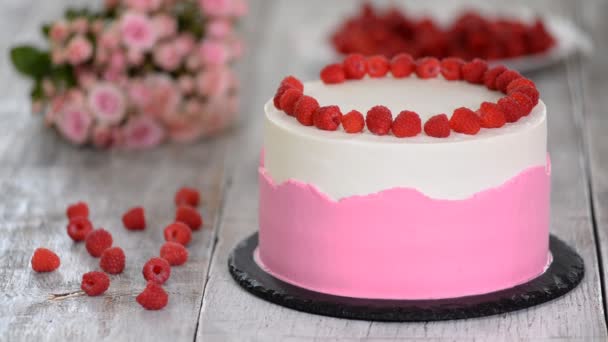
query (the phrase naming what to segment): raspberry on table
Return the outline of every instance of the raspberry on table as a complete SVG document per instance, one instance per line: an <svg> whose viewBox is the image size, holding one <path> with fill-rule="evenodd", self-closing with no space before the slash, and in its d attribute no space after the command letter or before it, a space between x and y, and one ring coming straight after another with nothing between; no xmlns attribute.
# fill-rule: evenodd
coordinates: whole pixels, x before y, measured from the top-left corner
<svg viewBox="0 0 608 342"><path fill-rule="evenodd" d="M536 86L534 82L529 79L523 77L515 79L508 84L506 89L507 93L508 93L515 89L515 88L524 87L529 87L536 88Z"/></svg>
<svg viewBox="0 0 608 342"><path fill-rule="evenodd" d="M469 62L465 63L462 67L462 75L463 79L470 83L479 84L484 83L484 75L488 68L488 65L486 61L476 58Z"/></svg>
<svg viewBox="0 0 608 342"><path fill-rule="evenodd" d="M286 77L281 81L281 85L288 85L301 91L305 90L304 89L303 83L298 79L295 77L291 75Z"/></svg>
<svg viewBox="0 0 608 342"><path fill-rule="evenodd" d="M112 236L109 232L102 228L100 228L92 231L88 234L85 240L85 246L90 255L94 257L100 257L104 251L112 246L113 241Z"/></svg>
<svg viewBox="0 0 608 342"><path fill-rule="evenodd" d="M142 272L144 279L158 284L162 284L168 280L171 274L171 268L169 262L163 258L155 257L148 260L143 267Z"/></svg>
<svg viewBox="0 0 608 342"><path fill-rule="evenodd" d="M103 251L100 260L100 268L106 272L110 274L118 274L122 273L125 267L125 263L126 259L124 252L121 247L112 247Z"/></svg>
<svg viewBox="0 0 608 342"><path fill-rule="evenodd" d="M346 114L341 117L341 122L344 129L346 133L359 133L364 129L365 125L365 121L363 115L359 111L353 110Z"/></svg>
<svg viewBox="0 0 608 342"><path fill-rule="evenodd" d="M122 217L122 221L125 228L129 230L144 230L146 227L145 213L144 208L140 207L134 207L127 211Z"/></svg>
<svg viewBox="0 0 608 342"><path fill-rule="evenodd" d="M479 113L480 119L480 123L481 127L486 128L500 128L506 124L505 114L502 112L497 104L489 102L483 102L477 112Z"/></svg>
<svg viewBox="0 0 608 342"><path fill-rule="evenodd" d="M160 257L166 260L170 265L175 266L182 265L188 260L189 254L188 250L182 245L178 243L174 242L165 242L160 249Z"/></svg>
<svg viewBox="0 0 608 342"><path fill-rule="evenodd" d="M316 127L322 130L333 131L337 130L341 122L341 117L342 115L338 106L334 105L330 106L319 107L313 114L313 122Z"/></svg>
<svg viewBox="0 0 608 342"><path fill-rule="evenodd" d="M410 76L416 69L416 65L415 61L411 55L406 53L401 53L394 56L391 60L390 65L390 69L393 77L398 78L402 78Z"/></svg>
<svg viewBox="0 0 608 342"><path fill-rule="evenodd" d="M69 205L66 211L66 214L67 218L71 220L72 218L79 217L83 217L88 218L89 216L89 211L88 204L82 201Z"/></svg>
<svg viewBox="0 0 608 342"><path fill-rule="evenodd" d="M344 59L343 63L343 67L346 79L362 79L366 75L367 71L367 67L366 58L361 54L350 54Z"/></svg>
<svg viewBox="0 0 608 342"><path fill-rule="evenodd" d="M136 301L143 307L147 310L159 310L163 308L167 305L169 297L168 295L161 286L157 284L149 281L146 287L136 298Z"/></svg>
<svg viewBox="0 0 608 342"><path fill-rule="evenodd" d="M444 138L450 136L450 127L449 120L446 114L439 114L429 118L424 125L424 132L429 136L439 138Z"/></svg>
<svg viewBox="0 0 608 342"><path fill-rule="evenodd" d="M523 86L525 87L519 87L512 89L508 93L508 95L511 95L515 93L521 93L527 96L532 100L533 106L535 106L538 104L540 95L538 91L535 87ZM511 82L512 83L516 81L518 80Z"/></svg>
<svg viewBox="0 0 608 342"><path fill-rule="evenodd" d="M319 108L319 104L316 99L310 96L304 95L297 101L294 110L296 118L302 125L309 126L313 126L313 115L315 111Z"/></svg>
<svg viewBox="0 0 608 342"><path fill-rule="evenodd" d="M518 78L522 77L519 73L513 70L506 70L498 76L497 75L496 82L496 88L504 93L506 93L506 89L509 83Z"/></svg>
<svg viewBox="0 0 608 342"><path fill-rule="evenodd" d="M388 72L390 68L390 63L388 59L384 56L380 55L375 55L367 58L367 69L369 76L373 78L377 78L384 77Z"/></svg>
<svg viewBox="0 0 608 342"><path fill-rule="evenodd" d="M78 216L71 218L67 226L67 233L73 240L77 242L85 240L87 235L93 230L93 226L91 222L84 216Z"/></svg>
<svg viewBox="0 0 608 342"><path fill-rule="evenodd" d="M31 259L31 265L33 270L37 272L51 272L57 269L60 265L60 259L57 254L50 250L46 248L37 248L34 253Z"/></svg>
<svg viewBox="0 0 608 342"><path fill-rule="evenodd" d="M515 122L523 116L523 109L518 102L512 98L507 96L502 98L498 100L497 104L500 110L504 113L506 121L510 123Z"/></svg>
<svg viewBox="0 0 608 342"><path fill-rule="evenodd" d="M463 78L461 69L465 62L461 58L453 57L449 57L441 60L440 65L440 71L443 77L447 80L460 80Z"/></svg>
<svg viewBox="0 0 608 342"><path fill-rule="evenodd" d="M289 89L283 93L280 99L280 105L282 110L290 116L294 116L295 104L303 95L302 91L295 89Z"/></svg>
<svg viewBox="0 0 608 342"><path fill-rule="evenodd" d="M179 243L185 246L191 241L192 236L192 232L190 228L185 224L181 222L174 222L166 227L164 230L164 237L166 241L170 241Z"/></svg>
<svg viewBox="0 0 608 342"><path fill-rule="evenodd" d="M189 205L193 207L198 207L200 200L200 195L199 191L193 188L187 187L182 187L176 192L175 197L175 204L178 206L185 205Z"/></svg>
<svg viewBox="0 0 608 342"><path fill-rule="evenodd" d="M480 125L479 118L476 113L468 108L463 107L455 109L450 120L450 128L456 132L465 134L470 135L474 135L478 133L480 129Z"/></svg>
<svg viewBox="0 0 608 342"><path fill-rule="evenodd" d="M419 116L416 112L410 111L405 110L405 111L400 112L394 120L391 128L394 136L402 138L403 137L412 137L417 135L421 133L422 127L421 120Z"/></svg>
<svg viewBox="0 0 608 342"><path fill-rule="evenodd" d="M391 128L392 122L392 113L388 108L384 106L379 105L373 107L368 111L365 119L367 127L369 131L376 135L384 135L388 134Z"/></svg>
<svg viewBox="0 0 608 342"><path fill-rule="evenodd" d="M424 79L433 78L437 76L440 72L440 63L438 59L434 57L425 57L420 59L416 63L416 74L419 78Z"/></svg>
<svg viewBox="0 0 608 342"><path fill-rule="evenodd" d="M102 272L94 271L86 273L82 275L81 289L89 296L97 296L102 294L109 288L110 282L108 275Z"/></svg>
<svg viewBox="0 0 608 342"><path fill-rule="evenodd" d="M199 230L203 224L203 220L199 212L195 208L188 206L181 206L176 209L175 221L184 223L189 226L190 229L194 231Z"/></svg>
<svg viewBox="0 0 608 342"><path fill-rule="evenodd" d="M320 75L321 80L326 84L336 84L344 82L346 78L344 70L342 64L331 64L326 66L321 70Z"/></svg>
<svg viewBox="0 0 608 342"><path fill-rule="evenodd" d="M484 74L484 81L483 79L484 84L488 89L493 90L497 90L496 84L496 80L498 76L507 70L506 66L500 65L499 65L494 67L487 70Z"/></svg>

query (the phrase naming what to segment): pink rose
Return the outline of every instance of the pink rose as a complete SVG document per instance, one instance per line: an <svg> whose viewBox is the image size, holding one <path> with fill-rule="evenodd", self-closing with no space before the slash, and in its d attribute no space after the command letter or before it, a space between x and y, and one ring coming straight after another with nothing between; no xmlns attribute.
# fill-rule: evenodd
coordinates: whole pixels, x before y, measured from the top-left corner
<svg viewBox="0 0 608 342"><path fill-rule="evenodd" d="M73 20L70 25L72 31L78 34L85 35L88 30L88 28L89 24L86 18L78 18L74 20Z"/></svg>
<svg viewBox="0 0 608 342"><path fill-rule="evenodd" d="M219 65L224 64L228 61L229 53L225 45L221 42L214 40L204 40L201 44L199 51L199 55L203 64L210 65Z"/></svg>
<svg viewBox="0 0 608 342"><path fill-rule="evenodd" d="M197 82L197 89L200 95L214 97L224 94L229 88L232 75L230 69L223 67L217 67L202 71L198 74L196 82Z"/></svg>
<svg viewBox="0 0 608 342"><path fill-rule="evenodd" d="M79 86L85 89L89 89L97 80L95 73L91 70L87 68L76 68L75 73L77 82Z"/></svg>
<svg viewBox="0 0 608 342"><path fill-rule="evenodd" d="M70 41L66 49L66 57L68 62L73 65L77 65L85 62L91 57L93 52L93 48L91 44L87 39L82 36L74 36Z"/></svg>
<svg viewBox="0 0 608 342"><path fill-rule="evenodd" d="M98 125L93 128L92 135L92 142L94 146L98 148L105 149L112 147L114 135L113 137L112 131L108 126Z"/></svg>
<svg viewBox="0 0 608 342"><path fill-rule="evenodd" d="M141 51L137 50L129 50L127 53L127 60L129 64L130 65L134 66L138 66L142 64L144 60L144 55Z"/></svg>
<svg viewBox="0 0 608 342"><path fill-rule="evenodd" d="M129 99L134 105L140 109L144 107L150 102L152 95L152 91L151 87L147 86L143 81L139 80L133 80L127 87Z"/></svg>
<svg viewBox="0 0 608 342"><path fill-rule="evenodd" d="M120 36L118 31L112 28L104 31L100 36L98 42L98 47L109 50L114 50L118 48L120 43Z"/></svg>
<svg viewBox="0 0 608 342"><path fill-rule="evenodd" d="M173 44L166 43L159 46L159 47L154 50L153 55L155 63L165 70L169 71L173 71L177 69L180 65L182 61L182 57L177 50Z"/></svg>
<svg viewBox="0 0 608 342"><path fill-rule="evenodd" d="M152 22L154 26L158 39L161 39L171 37L175 35L177 31L177 23L174 17L164 14L160 14L153 17Z"/></svg>
<svg viewBox="0 0 608 342"><path fill-rule="evenodd" d="M185 143L189 143L193 142L197 140L203 135L204 131L203 127L198 121L191 117L187 117L182 114L172 122L169 126L169 138L176 142Z"/></svg>
<svg viewBox="0 0 608 342"><path fill-rule="evenodd" d="M179 54L183 56L185 56L189 55L192 51L194 47L195 43L195 41L194 37L190 34L186 33L187 34L181 34L175 39L174 43L175 47Z"/></svg>
<svg viewBox="0 0 608 342"><path fill-rule="evenodd" d="M146 116L138 116L130 119L123 129L124 141L124 146L129 149L143 149L153 147L159 144L164 138L165 133L162 126L157 121L150 117Z"/></svg>
<svg viewBox="0 0 608 342"><path fill-rule="evenodd" d="M42 101L38 100L33 100L31 103L31 111L34 113L41 113L43 109L43 105Z"/></svg>
<svg viewBox="0 0 608 342"><path fill-rule="evenodd" d="M89 132L92 121L91 117L85 108L71 105L67 105L63 109L56 124L61 134L72 143L80 145L86 142L89 136Z"/></svg>
<svg viewBox="0 0 608 342"><path fill-rule="evenodd" d="M241 17L245 16L248 12L248 4L246 0L232 0L234 1L232 10L232 14L236 17Z"/></svg>
<svg viewBox="0 0 608 342"><path fill-rule="evenodd" d="M60 65L65 63L66 59L65 51L61 49L58 47L53 47L51 51L51 58L52 64L56 65Z"/></svg>
<svg viewBox="0 0 608 342"><path fill-rule="evenodd" d="M117 71L121 72L125 70L126 68L127 63L125 54L122 51L118 50L112 53L110 57L109 63L109 67L114 70Z"/></svg>
<svg viewBox="0 0 608 342"><path fill-rule="evenodd" d="M62 42L68 37L69 33L69 29L68 24L64 21L58 21L51 26L49 33L49 37L52 42L56 43L60 43Z"/></svg>
<svg viewBox="0 0 608 342"><path fill-rule="evenodd" d="M126 101L120 89L109 83L101 83L94 86L89 93L88 98L88 105L91 110L99 122L110 124L114 124L120 122L124 116L126 111Z"/></svg>
<svg viewBox="0 0 608 342"><path fill-rule="evenodd" d="M116 7L117 7L121 0L104 0L104 5L106 9L113 9Z"/></svg>
<svg viewBox="0 0 608 342"><path fill-rule="evenodd" d="M146 12L153 11L159 8L160 4L161 4L161 0L125 0L127 7L136 11L142 12Z"/></svg>
<svg viewBox="0 0 608 342"><path fill-rule="evenodd" d="M178 78L178 84L182 93L186 94L190 94L193 92L194 88L194 81L192 77L188 75L183 75Z"/></svg>
<svg viewBox="0 0 608 342"><path fill-rule="evenodd" d="M102 65L107 63L109 59L109 55L108 50L105 49L100 46L97 47L95 54L95 58L94 63L97 65Z"/></svg>
<svg viewBox="0 0 608 342"><path fill-rule="evenodd" d="M156 34L152 23L146 15L135 13L126 13L121 20L121 30L123 43L129 48L145 51L153 47L156 41Z"/></svg>
<svg viewBox="0 0 608 342"><path fill-rule="evenodd" d="M157 74L159 75L148 75L144 81L133 81L128 87L129 97L138 110L145 115L160 119L173 115L177 111L181 104L182 96L175 82L169 76Z"/></svg>
<svg viewBox="0 0 608 342"><path fill-rule="evenodd" d="M54 84L51 80L47 79L43 79L42 84L43 93L45 97L50 97L54 96L56 89Z"/></svg>
<svg viewBox="0 0 608 342"><path fill-rule="evenodd" d="M103 30L104 26L104 22L103 21L98 19L98 20L93 21L91 25L91 30L95 35L99 35Z"/></svg>
<svg viewBox="0 0 608 342"><path fill-rule="evenodd" d="M198 55L199 54L191 54L193 55L189 55L186 59L186 68L190 71L195 71L199 69L200 67L200 59Z"/></svg>
<svg viewBox="0 0 608 342"><path fill-rule="evenodd" d="M199 0L199 4L205 16L220 17L228 16L232 13L233 7L233 0Z"/></svg>
<svg viewBox="0 0 608 342"><path fill-rule="evenodd" d="M232 25L228 20L224 19L215 19L210 21L207 27L207 31L211 37L220 39L224 38L228 36L232 33Z"/></svg>

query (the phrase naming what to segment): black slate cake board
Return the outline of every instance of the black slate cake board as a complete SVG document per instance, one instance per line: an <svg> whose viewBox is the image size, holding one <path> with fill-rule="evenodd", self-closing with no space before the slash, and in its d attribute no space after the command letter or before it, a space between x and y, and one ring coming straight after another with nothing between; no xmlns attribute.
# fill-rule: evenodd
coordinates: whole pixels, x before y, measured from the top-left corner
<svg viewBox="0 0 608 342"><path fill-rule="evenodd" d="M578 285L584 276L584 264L582 258L571 248L555 236L550 236L550 250L554 259L546 272L529 282L507 289L480 295L443 299L421 300L392 300L353 298L325 294L298 287L275 278L261 269L255 261L253 255L258 243L258 234L255 233L237 245L231 253L228 263L230 273L239 285L254 295L270 302L300 311L321 315L359 320L406 322L450 320L470 318L494 315L522 309L541 304L564 295Z"/></svg>

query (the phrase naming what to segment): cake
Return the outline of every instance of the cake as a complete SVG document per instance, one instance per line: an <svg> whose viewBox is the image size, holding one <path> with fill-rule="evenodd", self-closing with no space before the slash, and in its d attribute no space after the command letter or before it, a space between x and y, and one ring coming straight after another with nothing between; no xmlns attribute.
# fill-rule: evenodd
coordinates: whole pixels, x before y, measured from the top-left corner
<svg viewBox="0 0 608 342"><path fill-rule="evenodd" d="M264 149L259 170L259 244L254 258L262 269L278 279L305 289L337 296L379 299L432 299L461 297L500 291L529 281L544 273L551 261L549 247L550 165L547 150L547 112L533 82L502 66L489 67L482 59L464 62L456 58L414 60L403 53L390 61L382 57L349 56L341 63L329 65L321 71L321 80L302 83L293 76L285 77L274 98L265 104Z"/></svg>

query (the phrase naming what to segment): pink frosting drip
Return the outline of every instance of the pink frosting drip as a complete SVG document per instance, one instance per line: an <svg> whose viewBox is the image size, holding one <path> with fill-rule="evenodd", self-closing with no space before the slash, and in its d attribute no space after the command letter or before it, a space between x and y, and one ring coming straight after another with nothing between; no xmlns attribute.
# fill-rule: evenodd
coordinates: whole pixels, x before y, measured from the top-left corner
<svg viewBox="0 0 608 342"><path fill-rule="evenodd" d="M396 299L448 298L485 293L511 287L531 279L542 273L548 261L550 167L548 161L547 166L539 166L525 170L501 186L483 191L465 200L444 200L430 198L414 189L395 188L364 196L352 196L335 202L312 185L293 180L276 185L262 166L259 173L260 193L260 228L257 260L263 268L274 276L292 284L319 292L350 297Z"/></svg>

